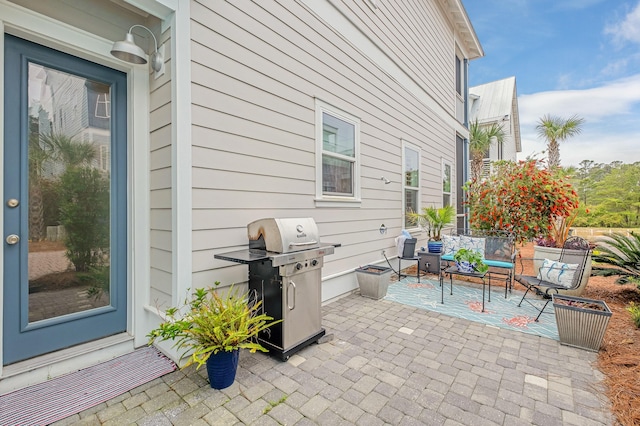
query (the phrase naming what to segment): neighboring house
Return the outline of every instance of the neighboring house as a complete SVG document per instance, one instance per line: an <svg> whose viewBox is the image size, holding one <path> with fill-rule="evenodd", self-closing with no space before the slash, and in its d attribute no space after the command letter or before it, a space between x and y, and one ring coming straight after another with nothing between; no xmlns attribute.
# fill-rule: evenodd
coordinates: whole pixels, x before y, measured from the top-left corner
<svg viewBox="0 0 640 426"><path fill-rule="evenodd" d="M506 135L503 144L493 144L490 149L485 155L485 173L489 170L490 162L497 160L517 160L517 153L522 152L517 96L516 80L514 76L504 79L469 88L469 123L476 121L483 126L489 126L496 123L502 126Z"/></svg>
<svg viewBox="0 0 640 426"><path fill-rule="evenodd" d="M343 244L324 260L322 300L328 301L358 288L353 270L361 264L384 262L382 251L395 255L394 238L410 225L405 220L406 210L452 202L463 214L460 186L467 179L467 62L484 54L460 0L426 0L417 2L366 0L233 1L213 0L0 0L0 43L3 47L0 126L4 153L4 236L14 234L3 247L3 307L0 350L0 393L124 354L147 343L146 334L160 322L159 310L182 301L191 289L214 284L246 283L248 267L214 259L216 254L248 247L246 224L264 217L314 217L323 240ZM95 285L84 294L32 291L27 276L42 276L41 267L58 262L64 275L68 262L62 251L35 252L42 242L27 242L26 223L58 224L50 189L53 180L70 170L88 172L99 183L109 179L109 213L98 224L109 229L108 247L90 251L88 274ZM26 158L27 152L47 154L39 138L45 132L97 143L98 156L87 167L77 158L52 174L46 158ZM114 58L109 51L132 27L135 42L151 53L155 42L145 30L134 25L145 25L155 34L165 61L158 72ZM427 237L414 227L410 231L423 240ZM100 282L110 287L101 294Z"/></svg>

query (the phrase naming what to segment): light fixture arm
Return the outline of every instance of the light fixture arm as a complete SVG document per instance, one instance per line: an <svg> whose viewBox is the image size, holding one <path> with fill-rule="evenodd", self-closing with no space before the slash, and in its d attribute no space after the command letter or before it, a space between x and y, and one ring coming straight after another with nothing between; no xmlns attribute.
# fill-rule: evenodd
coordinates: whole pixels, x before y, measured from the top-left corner
<svg viewBox="0 0 640 426"><path fill-rule="evenodd" d="M154 41L154 52L158 52L158 45L157 40L155 36L152 31L148 28L142 25L138 24L134 24L129 30L128 33L131 34L133 29L137 27L145 29L152 37Z"/></svg>

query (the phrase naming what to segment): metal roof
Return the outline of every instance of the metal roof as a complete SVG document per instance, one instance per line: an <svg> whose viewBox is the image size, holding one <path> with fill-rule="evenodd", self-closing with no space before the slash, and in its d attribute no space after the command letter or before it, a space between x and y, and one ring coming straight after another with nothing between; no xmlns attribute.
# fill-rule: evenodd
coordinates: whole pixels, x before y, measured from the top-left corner
<svg viewBox="0 0 640 426"><path fill-rule="evenodd" d="M508 78L472 87L469 88L469 98L470 104L469 111L470 123L476 120L481 124L497 123L513 120L514 136L517 152L521 152L521 143L516 83L516 80L513 76Z"/></svg>

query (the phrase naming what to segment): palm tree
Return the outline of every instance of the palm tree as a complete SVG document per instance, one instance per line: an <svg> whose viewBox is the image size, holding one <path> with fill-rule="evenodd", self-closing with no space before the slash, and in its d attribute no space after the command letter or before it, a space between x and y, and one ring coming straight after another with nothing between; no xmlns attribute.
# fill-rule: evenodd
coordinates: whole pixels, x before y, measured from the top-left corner
<svg viewBox="0 0 640 426"><path fill-rule="evenodd" d="M549 169L556 168L560 166L559 142L581 133L584 119L576 115L574 115L566 120L561 117L545 114L539 121L536 127L539 136L547 141L548 165Z"/></svg>
<svg viewBox="0 0 640 426"><path fill-rule="evenodd" d="M35 242L44 240L46 236L46 227L44 214L45 210L43 194L44 176L43 178L45 164L53 158L55 147L51 144L49 139L45 138L40 132L38 118L30 114L29 119L28 147L29 195L28 215L29 231L29 240Z"/></svg>
<svg viewBox="0 0 640 426"><path fill-rule="evenodd" d="M89 166L94 162L97 157L97 149L93 142L77 141L71 137L61 134L50 133L41 135L41 139L49 146L53 147L54 152L49 156L67 167L74 167Z"/></svg>
<svg viewBox="0 0 640 426"><path fill-rule="evenodd" d="M489 126L481 126L476 119L471 125L470 130L470 140L469 147L471 159L471 178L477 180L481 178L482 174L484 155L494 142L494 141L502 145L506 136L506 134L501 124L494 123Z"/></svg>

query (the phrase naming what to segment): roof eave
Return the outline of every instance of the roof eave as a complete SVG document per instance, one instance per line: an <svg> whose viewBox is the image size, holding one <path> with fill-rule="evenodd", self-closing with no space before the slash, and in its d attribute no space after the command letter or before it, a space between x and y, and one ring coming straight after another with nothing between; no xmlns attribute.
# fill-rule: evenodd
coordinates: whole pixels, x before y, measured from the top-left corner
<svg viewBox="0 0 640 426"><path fill-rule="evenodd" d="M479 40L461 0L441 0L445 8L450 14L453 23L454 23L456 32L460 35L460 39L463 43L468 53L468 59L471 60L479 58L484 56L484 52Z"/></svg>

